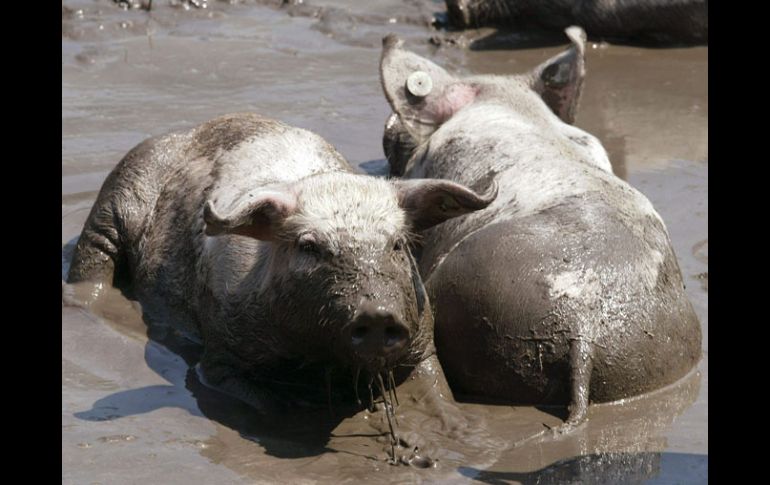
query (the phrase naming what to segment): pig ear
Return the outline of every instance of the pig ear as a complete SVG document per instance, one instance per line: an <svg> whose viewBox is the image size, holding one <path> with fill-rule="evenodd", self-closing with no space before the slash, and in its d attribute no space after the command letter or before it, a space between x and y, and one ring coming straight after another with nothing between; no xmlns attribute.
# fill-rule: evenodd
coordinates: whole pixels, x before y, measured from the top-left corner
<svg viewBox="0 0 770 485"><path fill-rule="evenodd" d="M234 199L217 198L208 200L204 206L203 216L205 223L205 235L214 236L222 234L235 234L247 236L261 240L274 240L278 229L283 221L296 210L297 203L295 194L288 190L261 190L244 194Z"/></svg>
<svg viewBox="0 0 770 485"><path fill-rule="evenodd" d="M431 135L437 128L459 110L473 101L478 93L477 87L453 77L440 67L432 62L409 51L402 49L403 41L392 33L383 39L383 49L380 66L381 80L385 95L394 112L398 114L410 134L419 142Z"/></svg>
<svg viewBox="0 0 770 485"><path fill-rule="evenodd" d="M426 229L452 218L485 208L494 201L497 195L498 187L494 181L484 194L480 194L460 184L445 180L433 179L413 179L393 182L398 192L399 206L405 210L411 222L412 229L418 231Z"/></svg>
<svg viewBox="0 0 770 485"><path fill-rule="evenodd" d="M571 125L574 121L585 75L584 59L586 35L582 28L573 25L564 31L572 42L572 46L567 50L543 63L532 71L531 85L534 90L539 93L544 101L555 114L565 122Z"/></svg>

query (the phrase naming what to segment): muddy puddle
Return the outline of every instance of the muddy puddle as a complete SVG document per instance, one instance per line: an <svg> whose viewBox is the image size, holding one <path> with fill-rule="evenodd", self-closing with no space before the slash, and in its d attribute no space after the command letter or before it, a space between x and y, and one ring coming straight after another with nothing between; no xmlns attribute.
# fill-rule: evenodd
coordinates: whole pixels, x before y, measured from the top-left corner
<svg viewBox="0 0 770 485"><path fill-rule="evenodd" d="M703 360L689 376L667 389L623 402L592 406L586 426L558 440L543 432L560 423L565 410L460 403L467 426L446 433L439 421L401 406L395 412L403 429L422 429L426 443L414 453L413 467L388 465L382 413L333 416L326 408L271 420L256 417L245 405L203 387L193 369L196 346L148 340L139 307L108 288L93 310L62 304L62 483L467 483L705 483L708 469L708 110L707 48L648 49L592 43L587 53L587 78L576 124L601 138L618 174L646 194L666 221L691 299L703 324ZM389 111L377 78L381 38L390 31L400 35L410 48L459 73L512 73L524 71L561 50L563 46L501 48L498 44L443 42L448 33L429 27L434 14L444 11L443 2L404 0L369 2L308 0L279 8L281 1L207 2L207 9L185 8L186 2L154 0L152 11L122 10L109 1L64 0L62 8L62 278L66 274L72 241L77 237L104 178L126 151L148 136L188 127L228 112L255 111L319 133L367 173L384 173L381 130ZM63 286L63 302L75 291L93 290ZM494 35L486 31L471 33L479 39Z"/></svg>

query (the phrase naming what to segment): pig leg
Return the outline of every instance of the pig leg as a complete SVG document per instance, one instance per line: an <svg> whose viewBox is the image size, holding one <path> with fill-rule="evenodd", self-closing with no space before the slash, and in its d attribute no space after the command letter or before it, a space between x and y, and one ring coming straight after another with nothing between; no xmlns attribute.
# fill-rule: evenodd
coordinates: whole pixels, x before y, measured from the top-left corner
<svg viewBox="0 0 770 485"><path fill-rule="evenodd" d="M67 278L68 285L63 287L63 301L69 304L95 310L102 298L115 283L114 279L116 268L122 266L124 257L121 249L117 218L114 214L110 197L104 197L100 195L87 220L74 250Z"/></svg>
<svg viewBox="0 0 770 485"><path fill-rule="evenodd" d="M220 381L214 387L223 392L239 399L248 404L262 414L275 414L280 408L278 401L271 394L245 378L238 376L230 376Z"/></svg>
<svg viewBox="0 0 770 485"><path fill-rule="evenodd" d="M168 167L168 160L176 156L181 142L172 136L149 138L136 146L122 159L105 180L86 222L74 252L68 278L68 284L85 281L114 283L114 277L121 279L127 266L127 256L133 244L137 244L144 222L155 205Z"/></svg>
<svg viewBox="0 0 770 485"><path fill-rule="evenodd" d="M425 414L438 419L443 432L451 434L468 428L469 424L464 414L455 403L452 392L447 382L437 356L433 354L416 366L407 380L397 389L399 398L405 397L401 402L407 402L419 409Z"/></svg>
<svg viewBox="0 0 770 485"><path fill-rule="evenodd" d="M152 157L142 155L142 150L146 151L145 147L150 146L150 141L146 141L130 152L107 177L87 219L74 251L68 276L68 283L89 282L97 283L108 282L112 285L116 270L119 274L126 258L127 229L130 225L126 218L141 219L150 205L140 197L141 191L137 188L145 184L145 178L136 174L144 168L141 163L147 164L152 162Z"/></svg>
<svg viewBox="0 0 770 485"><path fill-rule="evenodd" d="M422 401L427 409L431 410L433 414L440 418L444 429L448 430L458 424L456 420L452 419L457 408L453 402L453 396L447 382L439 362L435 354L420 363L415 369L411 376L425 392L422 395Z"/></svg>
<svg viewBox="0 0 770 485"><path fill-rule="evenodd" d="M239 399L252 407L258 412L265 415L277 413L281 407L278 398L243 374L235 363L229 362L220 354L215 358L210 357L219 353L217 352L205 351L201 361L196 368L198 376L202 383L209 387Z"/></svg>
<svg viewBox="0 0 770 485"><path fill-rule="evenodd" d="M113 227L111 211L95 207L87 222L74 250L73 257L68 276L68 282L73 283L85 281L111 281L116 267L116 261L120 258L118 231Z"/></svg>
<svg viewBox="0 0 770 485"><path fill-rule="evenodd" d="M505 449L508 444L504 438L492 435L484 418L477 415L467 415L455 402L437 357L433 354L415 367L408 377L397 389L397 398L400 402L396 410L398 420L396 424L397 442L404 455L391 455L402 463L416 464L433 462L431 456L440 452L435 445L439 440L453 439L466 445L481 444L485 449L484 453ZM387 433L388 429L381 425L378 431Z"/></svg>

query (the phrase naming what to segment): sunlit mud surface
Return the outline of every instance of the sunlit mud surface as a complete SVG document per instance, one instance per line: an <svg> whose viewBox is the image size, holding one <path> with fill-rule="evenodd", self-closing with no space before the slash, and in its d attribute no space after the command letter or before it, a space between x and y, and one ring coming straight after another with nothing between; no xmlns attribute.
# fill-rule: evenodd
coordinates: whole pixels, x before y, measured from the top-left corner
<svg viewBox="0 0 770 485"><path fill-rule="evenodd" d="M691 374L671 387L628 401L592 406L586 426L556 439L547 431L565 416L565 409L460 404L468 422L463 429L445 433L437 421L402 402L395 412L402 430L419 430L426 445L412 454L412 466L388 464L382 412L340 416L323 408L272 419L259 418L247 406L201 385L193 368L199 349L191 344L149 341L139 306L112 289L62 285L62 483L475 483L705 483L708 467L708 152L707 48L649 49L592 43L587 53L587 78L576 124L599 137L609 152L616 173L647 195L666 221L692 301L703 325L703 360ZM528 69L561 50L565 44L537 48L495 43L446 41L458 37L430 27L432 16L444 10L443 2L398 0L370 2L308 0L280 8L281 1L207 2L206 9L185 8L186 2L154 0L152 11L123 10L109 1L64 0L62 10L62 274L64 280L72 247L105 176L128 150L148 136L189 127L228 112L253 111L317 132L337 147L351 162L372 174L386 173L381 146L382 126L389 112L377 78L381 38L390 31L400 35L409 47L457 73L517 73ZM101 294L90 309L71 304L95 292ZM467 33L467 39L490 37L487 31Z"/></svg>

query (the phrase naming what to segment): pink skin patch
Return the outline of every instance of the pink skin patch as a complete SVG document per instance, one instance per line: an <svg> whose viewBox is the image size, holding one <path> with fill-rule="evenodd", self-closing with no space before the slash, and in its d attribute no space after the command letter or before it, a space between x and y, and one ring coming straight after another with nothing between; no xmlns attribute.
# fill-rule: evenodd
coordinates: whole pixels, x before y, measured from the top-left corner
<svg viewBox="0 0 770 485"><path fill-rule="evenodd" d="M427 114L432 120L438 124L443 123L453 116L459 110L473 101L478 93L478 88L467 84L457 83L449 86L440 94L434 102L430 103L426 109Z"/></svg>

